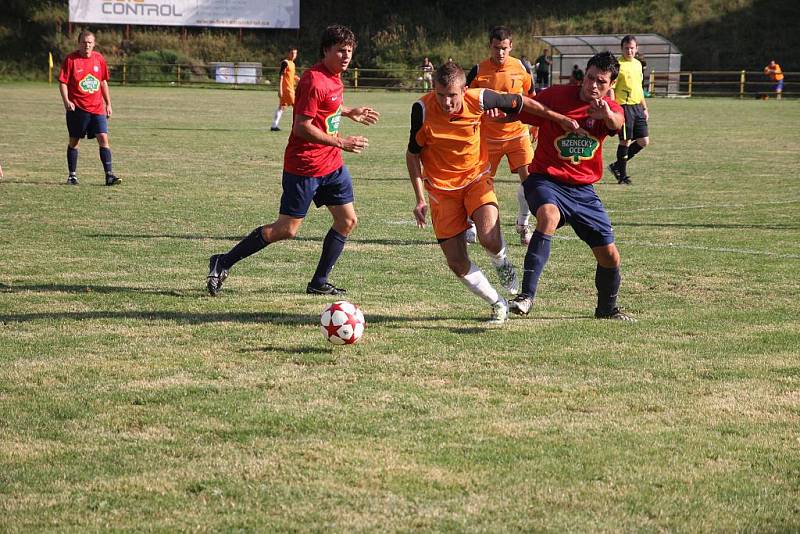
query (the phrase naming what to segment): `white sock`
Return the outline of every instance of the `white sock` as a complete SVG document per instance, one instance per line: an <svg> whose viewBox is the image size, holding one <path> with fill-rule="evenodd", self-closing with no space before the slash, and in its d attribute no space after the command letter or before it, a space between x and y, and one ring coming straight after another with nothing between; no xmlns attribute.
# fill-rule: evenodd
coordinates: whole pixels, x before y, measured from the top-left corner
<svg viewBox="0 0 800 534"><path fill-rule="evenodd" d="M531 213L526 199L523 185L520 183L517 190L518 210L517 221L517 225L524 226L528 225Z"/></svg>
<svg viewBox="0 0 800 534"><path fill-rule="evenodd" d="M277 128L278 126L283 113L283 111L280 107L275 111L274 116L274 118L272 126L273 128Z"/></svg>
<svg viewBox="0 0 800 534"><path fill-rule="evenodd" d="M478 267L471 263L469 272L463 277L458 278L468 289L491 305L499 301L501 297Z"/></svg>
<svg viewBox="0 0 800 534"><path fill-rule="evenodd" d="M504 239L500 250L495 254L486 249L484 249L491 262L494 267L498 267L508 262L506 245Z"/></svg>

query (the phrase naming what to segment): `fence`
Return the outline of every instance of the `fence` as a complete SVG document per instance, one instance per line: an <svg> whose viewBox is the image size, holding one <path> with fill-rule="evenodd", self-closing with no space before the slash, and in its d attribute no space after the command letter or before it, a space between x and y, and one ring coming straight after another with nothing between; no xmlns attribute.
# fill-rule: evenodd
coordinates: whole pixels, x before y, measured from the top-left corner
<svg viewBox="0 0 800 534"><path fill-rule="evenodd" d="M278 84L279 72L278 67L263 67L257 63L238 63L228 62L207 64L176 64L132 63L110 64L111 82L126 85L217 85L223 83L233 86L260 89L270 88ZM645 86L652 96L688 97L699 96L709 97L728 96L743 98L766 98L774 95L774 84L760 71L698 71L673 73L652 71L646 75ZM358 90L381 89L408 91L423 91L421 72L417 69L367 69L353 68L343 73L344 84ZM800 97L800 72L785 72L783 97ZM561 82L566 84L567 78L562 76Z"/></svg>

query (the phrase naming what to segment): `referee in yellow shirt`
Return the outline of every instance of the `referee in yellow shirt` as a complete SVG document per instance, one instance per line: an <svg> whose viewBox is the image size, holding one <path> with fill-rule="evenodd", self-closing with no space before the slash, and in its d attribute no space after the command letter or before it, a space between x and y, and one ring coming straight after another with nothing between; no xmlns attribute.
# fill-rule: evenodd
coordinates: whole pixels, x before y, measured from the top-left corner
<svg viewBox="0 0 800 534"><path fill-rule="evenodd" d="M619 59L620 68L616 83L610 95L623 107L625 122L623 129L619 133L619 143L617 151L617 160L608 167L620 184L630 184L631 180L627 173L627 162L649 144L648 125L649 114L643 91L643 68L641 62L635 58L638 49L638 45L635 36L627 35L621 40L621 46L623 57Z"/></svg>

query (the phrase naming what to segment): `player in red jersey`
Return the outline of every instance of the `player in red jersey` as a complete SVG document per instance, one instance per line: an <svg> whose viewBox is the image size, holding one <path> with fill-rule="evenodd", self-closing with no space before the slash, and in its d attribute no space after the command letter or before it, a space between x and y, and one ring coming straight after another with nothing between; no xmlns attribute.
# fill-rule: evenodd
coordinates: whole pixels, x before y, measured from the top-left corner
<svg viewBox="0 0 800 534"><path fill-rule="evenodd" d="M309 294L338 295L346 291L328 282L328 276L342 252L348 235L353 231L357 222L351 176L342 159L341 150L358 153L368 147L368 139L361 136L340 137L339 132L340 118L344 116L362 124L371 125L378 121L380 114L370 107L349 108L344 106L341 75L348 67L357 41L350 28L334 24L323 32L320 49L321 61L305 72L298 85L293 113L293 125L284 156L283 187L278 218L275 222L257 228L225 254L216 254L210 257L207 284L208 292L213 296L219 292L230 268L236 263L275 242L295 237L313 200L317 207L326 205L333 218L333 225L324 239L322 252L316 271L306 289Z"/></svg>
<svg viewBox="0 0 800 534"><path fill-rule="evenodd" d="M618 131L624 123L624 115L621 107L607 95L619 71L619 63L611 52L602 52L589 59L582 84L553 86L539 93L535 99L551 109L577 121L583 132L566 132L549 122L523 112L518 118L525 123L539 125L539 141L533 162L529 166L530 175L524 183L528 203L537 220L536 229L525 256L523 282L520 294L508 304L511 312L525 316L532 306L539 279L550 254L551 239L557 229L566 223L571 225L580 239L590 246L597 262L595 280L598 296L595 317L618 320L633 321L632 317L620 311L616 303L620 282L620 256L614 241L614 233L607 213L592 185L603 177L602 142L605 137Z"/></svg>
<svg viewBox="0 0 800 534"><path fill-rule="evenodd" d="M101 160L105 173L105 182L107 186L117 185L122 181L114 175L112 169L112 155L108 138L108 125L107 120L112 114L110 94L108 85L109 73L104 57L94 50L96 38L92 32L82 31L79 36L79 49L68 55L62 63L59 75L59 88L66 114L66 119L69 135L67 159L69 173L67 183L71 185L78 185L76 173L78 156L78 147L81 137L97 138Z"/></svg>

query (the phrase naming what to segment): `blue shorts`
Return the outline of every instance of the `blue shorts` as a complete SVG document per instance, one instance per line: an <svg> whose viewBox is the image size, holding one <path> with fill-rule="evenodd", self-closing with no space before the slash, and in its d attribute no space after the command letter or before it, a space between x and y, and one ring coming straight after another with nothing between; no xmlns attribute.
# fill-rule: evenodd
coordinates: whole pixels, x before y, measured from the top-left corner
<svg viewBox="0 0 800 534"><path fill-rule="evenodd" d="M614 235L610 220L604 207L592 185L567 185L556 181L547 175L541 174L531 174L523 184L527 201L531 210L534 215L539 207L545 204L554 204L559 209L561 216L558 226L559 228L566 223L570 224L580 239L587 243L591 247L604 246L614 242Z"/></svg>
<svg viewBox="0 0 800 534"><path fill-rule="evenodd" d="M774 86L774 91L777 92L782 92L784 87L784 80L782 79L780 80L778 80Z"/></svg>
<svg viewBox="0 0 800 534"><path fill-rule="evenodd" d="M318 208L324 205L328 206L343 205L354 202L354 196L352 184L352 178L346 166L344 165L332 173L318 177L312 177L297 175L284 171L282 180L283 192L281 197L279 213L297 218L305 218L312 200Z"/></svg>
<svg viewBox="0 0 800 534"><path fill-rule="evenodd" d="M102 114L93 114L76 107L75 111L66 111L66 118L67 126L70 138L75 138L79 139L85 137L89 139L95 138L97 134L104 133L108 133L108 124L106 115Z"/></svg>

